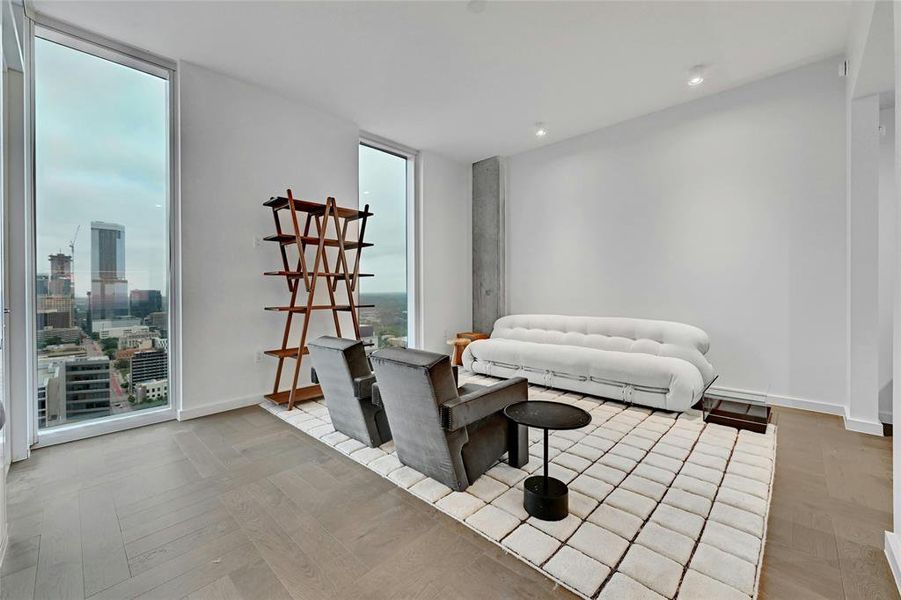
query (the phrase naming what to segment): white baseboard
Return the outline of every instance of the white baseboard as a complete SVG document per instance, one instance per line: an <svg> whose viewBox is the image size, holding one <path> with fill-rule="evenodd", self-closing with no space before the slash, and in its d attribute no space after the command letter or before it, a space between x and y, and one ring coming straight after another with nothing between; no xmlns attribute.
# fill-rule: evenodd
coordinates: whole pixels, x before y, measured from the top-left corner
<svg viewBox="0 0 901 600"><path fill-rule="evenodd" d="M844 416L846 408L842 405L807 399L789 396L779 395L771 395L767 397L768 403L772 405L833 415Z"/></svg>
<svg viewBox="0 0 901 600"><path fill-rule="evenodd" d="M846 430L878 436L883 436L883 422L851 418L847 412L847 408L843 405L783 395L770 394L749 390L711 386L708 395L730 399L761 402L770 405L841 416Z"/></svg>
<svg viewBox="0 0 901 600"><path fill-rule="evenodd" d="M863 419L857 419L853 418L845 411L843 418L845 429L850 431L879 436L883 436L883 426L882 422Z"/></svg>
<svg viewBox="0 0 901 600"><path fill-rule="evenodd" d="M885 547L884 551L892 573L897 588L901 593L901 540L900 542L896 533L887 531L885 533Z"/></svg>
<svg viewBox="0 0 901 600"><path fill-rule="evenodd" d="M264 399L261 393L249 396L228 399L195 407L177 410L177 419L180 421L192 419L258 404Z"/></svg>
<svg viewBox="0 0 901 600"><path fill-rule="evenodd" d="M708 391L708 395L730 399L759 402L773 406L777 406L840 416L845 416L845 407L842 405L784 395L768 394L758 391L716 386L712 386Z"/></svg>
<svg viewBox="0 0 901 600"><path fill-rule="evenodd" d="M767 403L767 397L764 393L755 391L718 386L711 386L707 392L707 396L720 397L730 399L749 401L763 403Z"/></svg>

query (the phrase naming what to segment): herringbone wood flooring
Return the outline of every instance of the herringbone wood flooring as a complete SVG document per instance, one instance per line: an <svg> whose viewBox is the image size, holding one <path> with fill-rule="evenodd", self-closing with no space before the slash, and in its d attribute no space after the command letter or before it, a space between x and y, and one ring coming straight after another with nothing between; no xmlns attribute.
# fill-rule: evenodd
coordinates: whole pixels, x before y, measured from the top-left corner
<svg viewBox="0 0 901 600"><path fill-rule="evenodd" d="M73 598L247 599L390 598L536 598L573 597L523 563L384 479L256 407L183 422L172 422L35 451L31 459L12 466L8 482L10 545L0 573L0 597L11 600ZM761 598L897 598L882 552L882 531L891 525L891 440L844 432L838 418L780 409L775 413L780 428L776 478L761 586Z"/></svg>

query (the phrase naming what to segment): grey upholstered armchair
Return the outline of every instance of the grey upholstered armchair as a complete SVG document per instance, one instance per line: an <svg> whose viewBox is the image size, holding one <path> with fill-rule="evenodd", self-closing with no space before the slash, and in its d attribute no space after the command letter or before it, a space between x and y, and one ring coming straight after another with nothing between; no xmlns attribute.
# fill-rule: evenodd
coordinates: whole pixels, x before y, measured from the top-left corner
<svg viewBox="0 0 901 600"><path fill-rule="evenodd" d="M375 378L371 370L361 341L327 336L323 336L308 344L316 374L323 391L333 426L340 432L372 447L378 446L391 439L391 432L383 408L372 404L372 388Z"/></svg>
<svg viewBox="0 0 901 600"><path fill-rule="evenodd" d="M526 429L507 420L503 413L505 406L528 399L528 384L524 378L510 379L492 386L467 385L457 390L448 355L398 348L386 348L371 355L383 406L391 424L399 461L437 480L457 491L463 491L508 451L508 463L518 468L528 462L528 437Z"/></svg>

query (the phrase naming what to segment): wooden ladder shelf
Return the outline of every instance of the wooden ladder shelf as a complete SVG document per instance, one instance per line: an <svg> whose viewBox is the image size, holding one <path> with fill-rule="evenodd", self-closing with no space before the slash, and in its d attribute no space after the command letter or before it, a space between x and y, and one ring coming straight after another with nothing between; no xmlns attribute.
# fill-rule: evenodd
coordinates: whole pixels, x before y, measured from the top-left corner
<svg viewBox="0 0 901 600"><path fill-rule="evenodd" d="M359 271L362 249L373 245L363 241L368 217L373 216L367 204L362 210L339 207L334 198L329 197L324 204L295 199L290 188L285 197L274 197L263 204L272 210L276 233L263 239L278 244L282 262L281 270L265 272L266 276L284 277L291 298L287 305L266 308L286 315L281 347L264 352L278 360L272 393L266 394L266 398L280 404L287 404L290 411L297 403L321 397L321 390L319 385L298 386L303 359L309 353L306 345L312 314L317 311L331 311L336 335L343 338L340 314L350 314L354 339L360 339L358 309L366 306L357 304L355 297L359 278L373 276ZM289 359L294 361L290 386L280 390L285 363ZM292 346L292 328L296 314L302 323L298 342ZM317 298L317 283L321 278L328 298ZM281 218L284 214L291 216L287 228L283 226ZM307 253L316 250L311 260ZM330 263L329 252L333 254L334 262ZM333 238L329 232L333 225ZM350 226L357 221L355 229Z"/></svg>

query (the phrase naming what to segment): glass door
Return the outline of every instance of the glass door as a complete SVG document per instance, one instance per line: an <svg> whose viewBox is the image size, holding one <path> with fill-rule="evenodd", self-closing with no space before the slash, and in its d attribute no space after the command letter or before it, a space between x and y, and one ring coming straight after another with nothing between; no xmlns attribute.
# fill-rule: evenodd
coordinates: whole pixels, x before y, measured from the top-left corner
<svg viewBox="0 0 901 600"><path fill-rule="evenodd" d="M129 416L169 406L169 333L170 71L54 30L37 28L33 45L35 294L36 409L38 432Z"/></svg>

